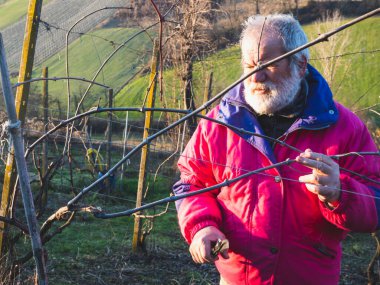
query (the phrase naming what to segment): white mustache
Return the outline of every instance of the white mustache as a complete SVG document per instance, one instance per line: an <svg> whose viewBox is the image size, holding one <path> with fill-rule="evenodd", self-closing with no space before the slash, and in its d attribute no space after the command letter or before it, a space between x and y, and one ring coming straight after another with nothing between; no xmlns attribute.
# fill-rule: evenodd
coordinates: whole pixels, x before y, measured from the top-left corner
<svg viewBox="0 0 380 285"><path fill-rule="evenodd" d="M268 92L272 91L274 86L272 86L274 85L269 83L265 84L259 84L255 83L257 84L251 84L249 87L249 88L251 92L258 91L263 91Z"/></svg>
<svg viewBox="0 0 380 285"><path fill-rule="evenodd" d="M291 102L295 97L300 87L300 83L301 79L297 75L292 74L291 78L285 78L276 83L270 82L249 82L245 81L245 89L244 93L246 102L259 114L273 114L277 111Z"/></svg>

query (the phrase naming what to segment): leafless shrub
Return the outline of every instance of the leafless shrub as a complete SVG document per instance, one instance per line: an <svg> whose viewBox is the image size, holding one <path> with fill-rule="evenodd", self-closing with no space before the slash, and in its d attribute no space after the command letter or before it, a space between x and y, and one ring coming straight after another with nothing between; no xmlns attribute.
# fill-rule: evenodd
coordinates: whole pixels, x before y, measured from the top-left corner
<svg viewBox="0 0 380 285"><path fill-rule="evenodd" d="M346 77L346 73L351 69L351 61L343 60L342 58L334 56L335 55L343 54L347 48L349 43L349 31L345 30L331 38L326 42L319 45L315 45L312 49L313 57L320 59L319 69L329 84L333 93L335 96L339 93L339 89ZM344 20L338 11L335 11L331 14L326 14L321 21L318 21L316 25L316 32L319 34L323 34L340 26ZM339 74L338 75L338 71L343 73Z"/></svg>
<svg viewBox="0 0 380 285"><path fill-rule="evenodd" d="M183 0L174 7L171 20L177 24L172 29L168 31L167 37L168 37L166 53L166 61L174 67L176 74L181 79L180 91L179 93L183 94L183 102L178 104L185 109L195 110L195 95L193 91L193 65L195 60L201 58L206 54L210 53L214 48L213 44L210 37L210 31L212 28L212 24L215 20L217 8L214 1L196 0ZM196 124L196 120L194 117L189 123L192 130ZM172 105L178 105L177 102Z"/></svg>

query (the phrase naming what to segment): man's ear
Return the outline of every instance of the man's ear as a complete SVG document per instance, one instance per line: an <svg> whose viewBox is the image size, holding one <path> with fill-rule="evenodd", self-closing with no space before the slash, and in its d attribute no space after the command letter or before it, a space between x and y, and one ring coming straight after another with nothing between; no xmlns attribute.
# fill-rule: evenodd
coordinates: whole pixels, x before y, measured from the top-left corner
<svg viewBox="0 0 380 285"><path fill-rule="evenodd" d="M298 65L299 69L299 74L301 78L304 77L305 74L307 69L307 60L305 56L302 56L302 59L299 61L297 65Z"/></svg>

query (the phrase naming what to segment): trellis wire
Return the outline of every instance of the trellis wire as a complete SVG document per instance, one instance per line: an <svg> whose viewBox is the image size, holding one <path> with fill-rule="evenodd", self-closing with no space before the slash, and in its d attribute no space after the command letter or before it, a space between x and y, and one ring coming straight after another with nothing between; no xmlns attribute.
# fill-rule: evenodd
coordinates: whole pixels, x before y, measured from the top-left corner
<svg viewBox="0 0 380 285"><path fill-rule="evenodd" d="M41 17L44 21L53 23L64 28L68 27L78 18L88 14L93 11L107 5L112 6L122 6L126 2L121 0L67 0L63 1L59 0L53 0L43 6ZM38 65L51 56L62 50L65 44L64 40L66 33L62 30L53 30L42 26L39 30L39 39L36 46L35 64ZM2 32L4 39L10 73L14 72L18 70L19 62L25 27L25 20L23 19L9 27L5 28ZM78 29L81 33L85 33L91 30L104 20L110 17L114 12L110 10L105 10L96 17L92 17L88 20L82 23ZM78 32L70 40L74 40L80 36Z"/></svg>
<svg viewBox="0 0 380 285"><path fill-rule="evenodd" d="M186 116L190 114L188 112L184 114L186 114ZM89 192L93 192L90 188ZM151 141L146 142L149 143L151 143ZM167 130L165 131L169 131L171 130ZM264 68L264 66L261 67ZM227 165L226 167L228 167ZM286 179L285 177L284 179ZM260 172L260 174L261 174L261 173Z"/></svg>

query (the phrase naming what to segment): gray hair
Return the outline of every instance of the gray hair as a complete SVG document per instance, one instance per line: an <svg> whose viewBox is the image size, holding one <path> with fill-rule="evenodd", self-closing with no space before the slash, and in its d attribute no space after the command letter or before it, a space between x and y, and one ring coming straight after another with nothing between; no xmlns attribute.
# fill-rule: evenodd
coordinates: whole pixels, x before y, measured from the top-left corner
<svg viewBox="0 0 380 285"><path fill-rule="evenodd" d="M261 33L263 28L263 35L267 33L275 33L282 39L283 43L283 47L287 53L288 52L294 49L307 43L308 41L307 37L301 26L297 20L292 16L292 15L280 14L267 15L269 16L256 15L249 17L243 24L243 29L241 34L240 43L241 46L243 39L253 33ZM305 49L291 56L291 60L292 64L294 68L303 61L303 57L308 62L310 57L308 49Z"/></svg>

